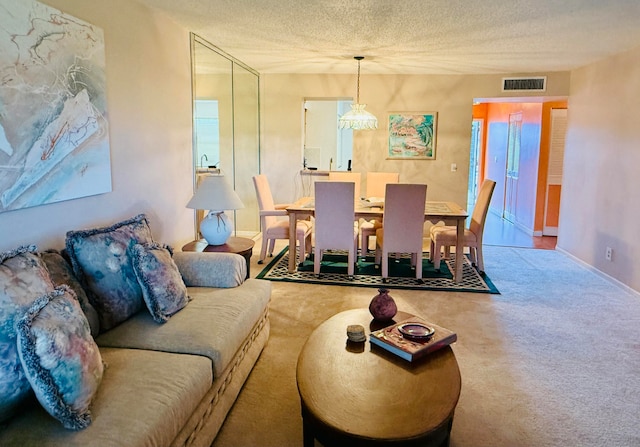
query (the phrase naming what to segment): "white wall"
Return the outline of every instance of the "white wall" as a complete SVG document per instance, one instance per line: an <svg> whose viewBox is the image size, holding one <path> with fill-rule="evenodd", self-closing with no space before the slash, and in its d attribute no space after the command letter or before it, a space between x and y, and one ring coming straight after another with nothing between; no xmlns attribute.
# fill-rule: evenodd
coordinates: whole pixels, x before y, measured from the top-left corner
<svg viewBox="0 0 640 447"><path fill-rule="evenodd" d="M191 89L189 35L187 31L163 15L155 13L144 6L128 0L43 0L49 5L102 28L105 37L107 99L111 154L112 192L105 194L0 214L0 250L12 249L21 244L37 244L39 249L62 248L66 231L112 224L140 213L147 213L155 240L179 246L194 237L194 212L184 207L193 192L193 177L191 135Z"/></svg>
<svg viewBox="0 0 640 447"><path fill-rule="evenodd" d="M636 290L640 291L640 264L637 257L640 252L640 237L638 232L640 217L640 73L640 47L574 71L571 75L571 91L568 110L568 120L558 241L558 247ZM606 246L613 249L612 261L605 261Z"/></svg>

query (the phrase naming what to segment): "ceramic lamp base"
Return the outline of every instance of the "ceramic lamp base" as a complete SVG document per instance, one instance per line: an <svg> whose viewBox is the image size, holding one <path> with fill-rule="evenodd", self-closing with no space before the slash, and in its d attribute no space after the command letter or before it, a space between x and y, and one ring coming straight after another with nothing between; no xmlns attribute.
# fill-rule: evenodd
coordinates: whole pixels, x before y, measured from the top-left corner
<svg viewBox="0 0 640 447"><path fill-rule="evenodd" d="M200 224L200 232L207 241L209 245L221 245L227 242L232 232L232 223L228 216L222 211L210 211Z"/></svg>

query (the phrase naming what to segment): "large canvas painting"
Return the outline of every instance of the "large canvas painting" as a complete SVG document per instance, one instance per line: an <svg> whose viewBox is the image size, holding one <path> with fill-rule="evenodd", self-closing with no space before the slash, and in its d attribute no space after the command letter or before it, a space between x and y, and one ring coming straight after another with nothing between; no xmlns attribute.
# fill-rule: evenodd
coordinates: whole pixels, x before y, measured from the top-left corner
<svg viewBox="0 0 640 447"><path fill-rule="evenodd" d="M111 191L111 176L105 81L104 35L101 29L77 18L33 0L0 0L0 212L47 204Z"/></svg>
<svg viewBox="0 0 640 447"><path fill-rule="evenodd" d="M435 159L436 137L436 130L437 116L436 112L425 112L421 113L409 112L394 112L389 114L389 129L388 152L387 159Z"/></svg>

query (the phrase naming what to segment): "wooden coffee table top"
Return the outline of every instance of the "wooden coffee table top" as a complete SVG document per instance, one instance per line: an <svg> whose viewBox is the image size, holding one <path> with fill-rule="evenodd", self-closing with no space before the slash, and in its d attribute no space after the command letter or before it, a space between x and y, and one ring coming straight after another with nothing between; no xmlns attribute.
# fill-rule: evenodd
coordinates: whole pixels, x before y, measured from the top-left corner
<svg viewBox="0 0 640 447"><path fill-rule="evenodd" d="M333 431L359 440L396 441L427 437L452 418L460 394L461 378L457 362L451 348L446 347L414 363L407 362L368 343L369 332L389 324L376 325L367 309L354 309L337 314L320 325L310 336L299 356L297 367L297 382L303 408L314 420L317 425L328 427ZM346 327L352 324L362 324L368 339L364 344L347 344ZM400 321L413 315L399 312L394 321Z"/></svg>

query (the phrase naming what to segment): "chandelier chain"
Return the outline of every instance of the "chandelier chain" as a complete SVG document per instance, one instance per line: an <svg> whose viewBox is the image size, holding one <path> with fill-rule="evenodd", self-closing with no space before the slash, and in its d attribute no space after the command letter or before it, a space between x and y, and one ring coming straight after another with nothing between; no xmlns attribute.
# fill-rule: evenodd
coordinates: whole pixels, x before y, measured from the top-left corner
<svg viewBox="0 0 640 447"><path fill-rule="evenodd" d="M357 92L356 103L359 104L360 104L359 97L360 79L360 60L358 60L358 64L357 79Z"/></svg>

